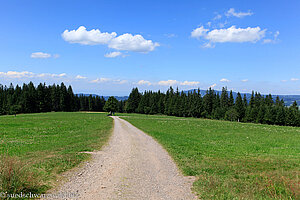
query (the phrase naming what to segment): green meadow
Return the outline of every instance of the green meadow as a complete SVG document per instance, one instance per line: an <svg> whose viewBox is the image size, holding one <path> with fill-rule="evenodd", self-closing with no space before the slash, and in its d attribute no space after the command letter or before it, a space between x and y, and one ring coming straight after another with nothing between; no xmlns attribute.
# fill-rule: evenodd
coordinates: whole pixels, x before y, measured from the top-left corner
<svg viewBox="0 0 300 200"><path fill-rule="evenodd" d="M233 122L191 118L184 118L165 116L130 114L122 114L123 118L150 135L160 143L161 143L173 158L184 174L190 176L195 176L196 180L193 185L193 189L201 199L300 199L300 128Z"/></svg>
<svg viewBox="0 0 300 200"><path fill-rule="evenodd" d="M31 192L42 193L53 187L59 178L61 173L76 166L82 161L88 159L89 155L80 152L91 151L102 148L101 147L109 138L113 124L112 119L101 113L75 113L54 112L50 113L30 114L23 114L15 116L0 116L0 156L1 160L0 167L0 191L5 191L9 193L26 192Z"/></svg>

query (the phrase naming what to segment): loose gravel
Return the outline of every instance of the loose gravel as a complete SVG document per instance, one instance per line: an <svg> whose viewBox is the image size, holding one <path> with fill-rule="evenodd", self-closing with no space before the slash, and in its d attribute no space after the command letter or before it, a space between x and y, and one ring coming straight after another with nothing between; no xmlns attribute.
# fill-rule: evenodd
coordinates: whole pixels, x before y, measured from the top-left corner
<svg viewBox="0 0 300 200"><path fill-rule="evenodd" d="M75 196L63 199L112 200L117 199L140 200L182 200L197 199L190 189L194 180L192 177L186 177L181 174L173 160L163 148L152 138L126 121L114 116L114 130L111 138L108 144L101 151L93 152L86 152L92 154L92 160L85 163L83 167L78 169L69 176L68 181L62 184L59 188L51 192L54 194L72 195L76 194Z"/></svg>

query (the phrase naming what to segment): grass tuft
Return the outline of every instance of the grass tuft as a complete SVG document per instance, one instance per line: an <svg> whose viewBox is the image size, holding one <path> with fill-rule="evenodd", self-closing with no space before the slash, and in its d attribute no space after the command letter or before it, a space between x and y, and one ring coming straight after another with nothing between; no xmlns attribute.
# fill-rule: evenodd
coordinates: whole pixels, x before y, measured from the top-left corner
<svg viewBox="0 0 300 200"><path fill-rule="evenodd" d="M21 161L16 157L12 157L4 155L0 156L1 161L0 166L0 191L10 194L15 194L23 192L23 193L40 191L44 188L45 188L42 184L42 182L39 177L38 173L33 171L27 164Z"/></svg>

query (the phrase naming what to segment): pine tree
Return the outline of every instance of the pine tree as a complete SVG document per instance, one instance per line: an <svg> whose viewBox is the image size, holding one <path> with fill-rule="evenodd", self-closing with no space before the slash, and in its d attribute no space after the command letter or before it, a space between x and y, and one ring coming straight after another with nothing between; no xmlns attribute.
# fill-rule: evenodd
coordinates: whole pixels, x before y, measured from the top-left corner
<svg viewBox="0 0 300 200"><path fill-rule="evenodd" d="M240 93L238 91L236 99L235 108L238 114L238 121L243 121L245 114L245 106Z"/></svg>
<svg viewBox="0 0 300 200"><path fill-rule="evenodd" d="M118 109L118 101L115 97L111 96L110 96L106 102L103 109L105 110L103 111L112 112L116 112Z"/></svg>
<svg viewBox="0 0 300 200"><path fill-rule="evenodd" d="M230 107L234 106L234 99L232 89L230 92L229 102L228 100L228 106Z"/></svg>
<svg viewBox="0 0 300 200"><path fill-rule="evenodd" d="M125 106L125 109L127 113L139 112L138 111L137 109L141 98L141 94L139 93L138 88L133 88L131 93L130 94Z"/></svg>
<svg viewBox="0 0 300 200"><path fill-rule="evenodd" d="M291 107L292 108L298 110L299 109L298 105L296 101L294 101Z"/></svg>

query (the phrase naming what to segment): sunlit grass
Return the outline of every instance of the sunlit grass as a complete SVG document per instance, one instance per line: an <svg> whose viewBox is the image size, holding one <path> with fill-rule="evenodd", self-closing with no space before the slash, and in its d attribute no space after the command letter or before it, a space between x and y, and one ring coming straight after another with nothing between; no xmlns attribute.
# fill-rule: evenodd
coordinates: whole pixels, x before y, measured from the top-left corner
<svg viewBox="0 0 300 200"><path fill-rule="evenodd" d="M164 116L139 115L135 114L127 115L123 118L152 136L166 148L184 174L197 177L193 189L201 199L295 199L300 198L300 128L263 125L191 118L183 118Z"/></svg>
<svg viewBox="0 0 300 200"><path fill-rule="evenodd" d="M2 171L6 174L7 170L16 173L11 173L12 177L0 176L0 191L4 191L23 192L21 191L43 192L55 185L56 180L59 174L78 165L82 161L90 156L79 152L88 151L92 151L101 147L108 139L110 135L112 127L112 119L101 113L43 113L39 114L24 114L15 116L0 116L0 155L2 165L0 167ZM29 178L31 181L39 180L39 184L28 184L23 182ZM19 185L17 191L15 186L11 187L14 183ZM9 184L8 180L12 181Z"/></svg>

